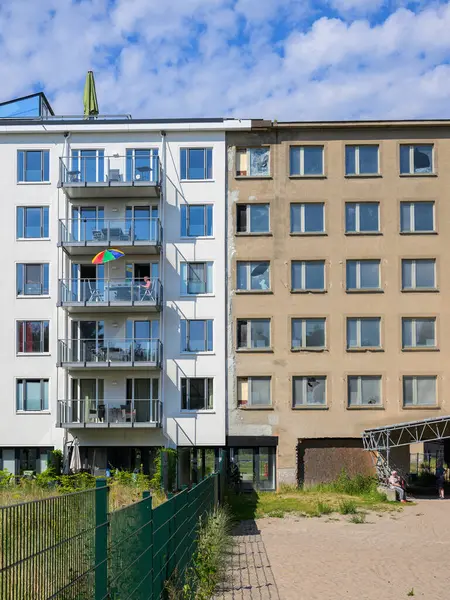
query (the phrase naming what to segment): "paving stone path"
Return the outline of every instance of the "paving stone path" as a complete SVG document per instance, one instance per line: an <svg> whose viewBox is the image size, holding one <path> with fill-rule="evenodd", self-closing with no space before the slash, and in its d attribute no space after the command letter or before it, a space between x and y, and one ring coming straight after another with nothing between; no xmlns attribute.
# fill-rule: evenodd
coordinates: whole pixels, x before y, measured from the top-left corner
<svg viewBox="0 0 450 600"><path fill-rule="evenodd" d="M219 588L214 600L280 600L280 598L262 537L254 521L242 521L234 533L235 544L227 575L227 579Z"/></svg>

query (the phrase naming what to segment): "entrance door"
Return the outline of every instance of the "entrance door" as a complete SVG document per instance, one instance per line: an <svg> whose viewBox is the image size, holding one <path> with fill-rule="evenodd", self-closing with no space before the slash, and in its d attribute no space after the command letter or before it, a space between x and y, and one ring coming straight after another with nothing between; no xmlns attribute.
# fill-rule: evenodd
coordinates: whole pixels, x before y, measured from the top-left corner
<svg viewBox="0 0 450 600"><path fill-rule="evenodd" d="M259 490L271 490L275 489L275 448L271 447L257 447L253 448L243 448L231 449L231 455L239 469L242 479L242 486L244 490L256 489Z"/></svg>

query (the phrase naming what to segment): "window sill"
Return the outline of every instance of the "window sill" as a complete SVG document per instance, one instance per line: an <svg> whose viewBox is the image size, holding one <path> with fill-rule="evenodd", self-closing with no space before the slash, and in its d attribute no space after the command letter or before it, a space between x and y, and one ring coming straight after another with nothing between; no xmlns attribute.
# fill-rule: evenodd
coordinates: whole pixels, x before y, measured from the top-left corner
<svg viewBox="0 0 450 600"><path fill-rule="evenodd" d="M271 237L274 235L270 232L236 232L236 237Z"/></svg>
<svg viewBox="0 0 450 600"><path fill-rule="evenodd" d="M346 293L351 294L365 294L372 293L379 294L384 293L384 289L377 289L373 288L375 289L346 289Z"/></svg>
<svg viewBox="0 0 450 600"><path fill-rule="evenodd" d="M316 174L318 175L310 174L303 175L299 174L290 174L288 177L293 180L298 179L308 179L315 180L313 179L321 180L325 179L328 177L324 174Z"/></svg>
<svg viewBox="0 0 450 600"><path fill-rule="evenodd" d="M272 353L275 351L271 348L236 348L236 352L243 353Z"/></svg>
<svg viewBox="0 0 450 600"><path fill-rule="evenodd" d="M438 352L441 350L437 347L413 347L409 348L402 348L402 352Z"/></svg>
<svg viewBox="0 0 450 600"><path fill-rule="evenodd" d="M16 238L16 241L22 242L26 242L47 241L51 241L51 238L47 237L40 237L38 238Z"/></svg>
<svg viewBox="0 0 450 600"><path fill-rule="evenodd" d="M360 232L345 232L344 236L350 236L348 237L357 236L382 236L383 234L382 232L378 231L364 231Z"/></svg>
<svg viewBox="0 0 450 600"><path fill-rule="evenodd" d="M19 182L19 181L18 180L17 185L51 185L51 181L38 181L34 182L22 181Z"/></svg>
<svg viewBox="0 0 450 600"><path fill-rule="evenodd" d="M329 348L291 348L291 352L296 353L308 352L319 353L327 352Z"/></svg>
<svg viewBox="0 0 450 600"><path fill-rule="evenodd" d="M180 236L180 239L184 241L188 241L207 240L213 240L216 238L213 236Z"/></svg>
<svg viewBox="0 0 450 600"><path fill-rule="evenodd" d="M235 290L235 293L239 295L262 295L273 294L273 291L269 289L270 290Z"/></svg>
<svg viewBox="0 0 450 600"><path fill-rule="evenodd" d="M49 352L17 352L16 355L18 357L26 357L37 356L46 357L51 356L51 353Z"/></svg>
<svg viewBox="0 0 450 600"><path fill-rule="evenodd" d="M346 351L352 353L358 353L377 352L384 352L384 348L368 347L362 347L360 348L347 348Z"/></svg>
<svg viewBox="0 0 450 600"><path fill-rule="evenodd" d="M402 236L410 236L427 235L429 236L438 235L438 232L436 231L401 231L398 233Z"/></svg>
<svg viewBox="0 0 450 600"><path fill-rule="evenodd" d="M290 232L289 236L294 237L323 237L329 235L325 232Z"/></svg>
<svg viewBox="0 0 450 600"><path fill-rule="evenodd" d="M440 410L442 406L434 405L428 405L430 406L424 405L420 405L404 406L403 404L402 409L405 410Z"/></svg>
<svg viewBox="0 0 450 600"><path fill-rule="evenodd" d="M399 176L403 178L414 177L420 177L418 178L425 177L436 177L438 176L437 173L400 173Z"/></svg>
<svg viewBox="0 0 450 600"><path fill-rule="evenodd" d="M49 299L52 297L49 295L17 295L16 298L19 299Z"/></svg>
<svg viewBox="0 0 450 600"><path fill-rule="evenodd" d="M191 183L206 182L215 182L215 179L180 179L180 182L183 183L188 183L193 182Z"/></svg>
<svg viewBox="0 0 450 600"><path fill-rule="evenodd" d="M367 174L346 174L343 176L347 179L371 179L382 178L382 174L378 173L370 174L371 173Z"/></svg>
<svg viewBox="0 0 450 600"><path fill-rule="evenodd" d="M439 289L433 288L416 288L412 289L402 289L401 292L404 293L439 293L440 291Z"/></svg>
<svg viewBox="0 0 450 600"><path fill-rule="evenodd" d="M357 410L385 410L384 406L370 405L361 405L359 406L347 406L347 410L352 410L350 411Z"/></svg>
<svg viewBox="0 0 450 600"><path fill-rule="evenodd" d="M269 411L267 410L273 411L274 409L275 408L271 405L253 406L247 406L243 405L245 406L238 406L239 411L240 410L249 411L259 411L263 410L264 411Z"/></svg>
<svg viewBox="0 0 450 600"><path fill-rule="evenodd" d="M213 409L181 409L180 413L183 415L186 414L216 414L216 411Z"/></svg>
<svg viewBox="0 0 450 600"><path fill-rule="evenodd" d="M184 298L182 299L188 298L208 297L207 298L215 297L215 294L211 293L204 293L194 294L190 294L182 293L184 294L180 294L180 298Z"/></svg>
<svg viewBox="0 0 450 600"><path fill-rule="evenodd" d="M51 411L46 410L38 411L34 411L16 410L16 415L50 415L51 413Z"/></svg>
<svg viewBox="0 0 450 600"><path fill-rule="evenodd" d="M290 290L291 294L323 294L327 293L327 290L326 289L322 290L294 290L292 289Z"/></svg>
<svg viewBox="0 0 450 600"><path fill-rule="evenodd" d="M205 356L214 356L216 353L213 351L183 351L179 354L181 354L181 356L200 356L198 355Z"/></svg>
<svg viewBox="0 0 450 600"><path fill-rule="evenodd" d="M238 180L271 180L273 179L272 175L268 174L270 175L235 175L235 179Z"/></svg>
<svg viewBox="0 0 450 600"><path fill-rule="evenodd" d="M321 406L319 405L315 406L309 405L305 405L307 406L294 406L293 405L292 410L297 411L297 410L301 411L306 410L320 410L324 411L329 410L329 406Z"/></svg>

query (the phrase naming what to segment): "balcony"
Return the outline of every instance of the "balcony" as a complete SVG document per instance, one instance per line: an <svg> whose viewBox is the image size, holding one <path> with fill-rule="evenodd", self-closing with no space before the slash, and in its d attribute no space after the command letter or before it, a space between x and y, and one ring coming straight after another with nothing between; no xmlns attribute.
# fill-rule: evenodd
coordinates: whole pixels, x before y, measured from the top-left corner
<svg viewBox="0 0 450 600"><path fill-rule="evenodd" d="M104 400L58 400L57 426L70 429L79 428L156 428L161 427L162 415L162 404L160 400L138 399L130 400L126 399Z"/></svg>
<svg viewBox="0 0 450 600"><path fill-rule="evenodd" d="M72 156L60 157L60 179L58 184L70 199L107 198L156 198L160 196L161 173L159 157L151 154L136 156L132 154L125 156L104 156L102 151L96 150L89 151L73 151Z"/></svg>
<svg viewBox="0 0 450 600"><path fill-rule="evenodd" d="M95 369L112 368L118 369L131 368L152 368L157 369L161 368L162 358L162 345L160 339L133 339L109 338L107 339L71 339L58 341L58 365L68 369L91 368Z"/></svg>
<svg viewBox="0 0 450 600"><path fill-rule="evenodd" d="M135 218L107 220L92 218L84 219L60 219L59 224L59 245L66 249L70 254L83 255L90 255L105 247L133 247L140 252L148 254L156 254L160 251L162 235L160 220L156 218Z"/></svg>
<svg viewBox="0 0 450 600"><path fill-rule="evenodd" d="M59 281L59 300L58 305L63 307L69 312L101 312L110 307L114 308L114 312L128 312L131 308L137 312L155 312L161 310L162 302L162 287L159 278L150 278L146 280L114 279L65 279Z"/></svg>

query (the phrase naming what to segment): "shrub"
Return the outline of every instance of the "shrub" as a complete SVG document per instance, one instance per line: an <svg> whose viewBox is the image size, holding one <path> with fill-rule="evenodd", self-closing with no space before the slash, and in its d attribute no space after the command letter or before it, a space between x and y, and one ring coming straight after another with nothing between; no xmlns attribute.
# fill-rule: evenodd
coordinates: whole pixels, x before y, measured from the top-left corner
<svg viewBox="0 0 450 600"><path fill-rule="evenodd" d="M6 469L2 470L0 470L0 488L9 486L9 485L13 483L13 475Z"/></svg>
<svg viewBox="0 0 450 600"><path fill-rule="evenodd" d="M41 473L36 476L35 481L36 485L40 488L45 489L55 486L58 482L58 478L56 475L55 467L49 467Z"/></svg>
<svg viewBox="0 0 450 600"><path fill-rule="evenodd" d="M317 504L317 512L320 514L331 514L333 511L333 509L328 503L320 501Z"/></svg>
<svg viewBox="0 0 450 600"><path fill-rule="evenodd" d="M364 513L358 512L360 513L353 514L350 519L350 522L356 524L362 524L366 523L366 514Z"/></svg>
<svg viewBox="0 0 450 600"><path fill-rule="evenodd" d="M370 494L376 492L377 485L377 481L375 477L358 474L352 478L343 469L338 478L332 483L325 486L331 491L358 496Z"/></svg>
<svg viewBox="0 0 450 600"><path fill-rule="evenodd" d="M344 515L351 514L356 514L357 512L357 507L355 502L351 500L342 500L339 505L339 512Z"/></svg>
<svg viewBox="0 0 450 600"><path fill-rule="evenodd" d="M95 487L96 478L92 475L88 473L83 472L72 475L64 475L59 478L60 487L59 492L63 494L81 490L88 489Z"/></svg>

